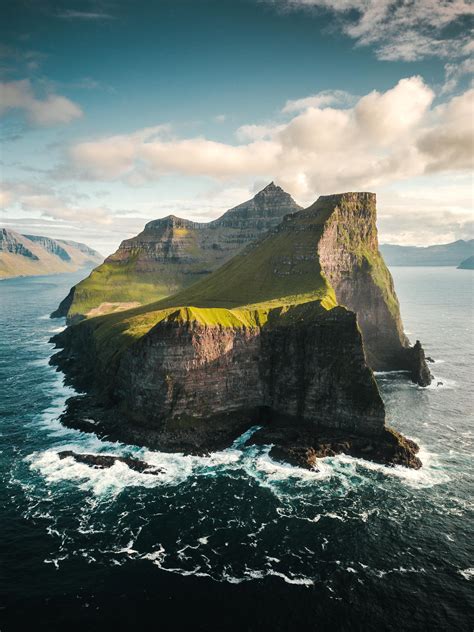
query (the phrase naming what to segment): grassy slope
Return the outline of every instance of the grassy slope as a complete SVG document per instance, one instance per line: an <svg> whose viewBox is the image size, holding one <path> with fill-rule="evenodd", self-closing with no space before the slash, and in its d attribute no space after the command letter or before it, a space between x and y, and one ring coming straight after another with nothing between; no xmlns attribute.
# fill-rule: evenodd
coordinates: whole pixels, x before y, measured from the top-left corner
<svg viewBox="0 0 474 632"><path fill-rule="evenodd" d="M107 302L128 302L137 301L141 303L149 303L169 294L169 290L165 283L157 283L156 279L160 277L155 273L135 272L135 260L131 261L125 264L114 262L103 263L91 272L89 276L76 285L73 303L70 310L70 316L77 314L85 314L102 303Z"/></svg>
<svg viewBox="0 0 474 632"><path fill-rule="evenodd" d="M187 237L186 254L190 259L196 259L196 263L167 261L166 263L154 265L153 270L148 272L142 269L137 270L139 251L126 262L110 259L99 266L86 278L76 285L73 302L69 310L69 316L73 317L78 314L83 315L104 303L138 302L144 305L159 300L176 292L182 288L187 287L202 277L203 270L212 265L212 261L203 260L202 251L197 240L197 235L185 228L173 228L174 239Z"/></svg>
<svg viewBox="0 0 474 632"><path fill-rule="evenodd" d="M330 309L337 304L333 290L322 274L317 257L306 258L293 256L300 251L315 254L322 226L311 220L306 228L302 217L303 229L297 232L282 230L271 234L232 259L213 273L185 290L157 302L119 313L92 318L77 325L92 328L102 361L109 361L129 345L143 336L154 326L165 319L187 321L193 321L210 326L252 327L265 324L271 309L281 307L283 312L287 312L289 306L320 300L323 308Z"/></svg>

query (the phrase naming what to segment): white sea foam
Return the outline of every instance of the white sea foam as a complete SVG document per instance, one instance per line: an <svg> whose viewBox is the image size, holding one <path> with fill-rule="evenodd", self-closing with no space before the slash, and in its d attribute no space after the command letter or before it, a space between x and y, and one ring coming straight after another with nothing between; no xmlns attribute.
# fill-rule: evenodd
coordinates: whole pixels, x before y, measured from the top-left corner
<svg viewBox="0 0 474 632"><path fill-rule="evenodd" d="M325 461L331 464L337 474L341 474L340 466L348 466L349 471L344 472L350 477L350 470L354 473L362 470L375 471L380 473L387 477L393 477L398 479L409 487L422 488L426 488L445 483L450 480L450 476L440 464L436 455L428 451L424 446L420 445L420 449L418 456L422 462L423 466L418 470L416 470L399 465L391 467L342 454L335 457L327 457Z"/></svg>
<svg viewBox="0 0 474 632"><path fill-rule="evenodd" d="M59 333L65 330L66 329L66 325L62 326L56 327L55 328L51 328L49 331L52 333Z"/></svg>
<svg viewBox="0 0 474 632"><path fill-rule="evenodd" d="M474 568L470 566L470 568L463 569L459 569L458 571L464 578L465 579L469 581L473 579L474 577Z"/></svg>
<svg viewBox="0 0 474 632"><path fill-rule="evenodd" d="M417 385L414 385L418 388L424 391L426 390L430 391L449 390L455 390L458 386L456 381L452 379L436 375L432 373L433 378L431 384L425 387L421 387Z"/></svg>

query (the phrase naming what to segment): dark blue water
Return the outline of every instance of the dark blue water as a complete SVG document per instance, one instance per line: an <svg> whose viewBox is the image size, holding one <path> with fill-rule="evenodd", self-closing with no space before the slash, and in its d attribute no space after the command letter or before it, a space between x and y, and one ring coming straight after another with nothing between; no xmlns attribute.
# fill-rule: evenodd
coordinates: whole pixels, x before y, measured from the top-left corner
<svg viewBox="0 0 474 632"><path fill-rule="evenodd" d="M390 469L342 456L323 460L318 474L276 464L268 458L268 447L243 448L244 437L230 449L207 458L165 454L113 443L61 427L58 417L70 392L62 384L62 376L47 365L52 350L47 339L65 323L46 317L81 274L4 281L0 283L0 527L0 630L116 630L144 626L161 630L295 630L302 626L310 630L471 630L473 626L472 462L473 434L473 273L449 268L397 268L393 271L407 331L423 341L437 379L430 389L415 388L400 374L378 375L392 425L421 444L422 471ZM69 448L77 451L139 456L166 469L162 477L135 473L119 462L108 470L97 470L57 456L58 451Z"/></svg>

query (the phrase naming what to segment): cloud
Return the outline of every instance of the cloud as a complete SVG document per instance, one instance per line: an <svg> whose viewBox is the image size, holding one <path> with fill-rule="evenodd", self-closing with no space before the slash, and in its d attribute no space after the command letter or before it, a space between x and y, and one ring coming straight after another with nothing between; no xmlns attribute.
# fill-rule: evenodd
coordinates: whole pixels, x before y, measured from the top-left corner
<svg viewBox="0 0 474 632"><path fill-rule="evenodd" d="M56 17L64 19L74 20L76 19L90 21L99 20L103 20L116 19L111 15L106 13L100 12L93 12L74 10L64 10L56 14Z"/></svg>
<svg viewBox="0 0 474 632"><path fill-rule="evenodd" d="M453 98L450 102L438 106L432 114L437 124L422 132L417 141L417 146L427 161L425 169L428 172L438 172L455 169L474 168L473 110L474 106L474 88L459 96Z"/></svg>
<svg viewBox="0 0 474 632"><path fill-rule="evenodd" d="M384 190L378 193L378 224L381 243L393 243L417 245L424 245L432 243L446 243L461 239L471 239L474 235L474 221L472 211L472 184L469 177L440 179L437 175L423 185L409 188L405 191Z"/></svg>
<svg viewBox="0 0 474 632"><path fill-rule="evenodd" d="M54 219L67 222L73 222L79 225L86 223L105 225L112 223L112 215L110 210L104 207L86 207L77 205L71 195L59 194L49 187L44 185L38 185L26 182L5 182L0 192L0 206L6 209L15 206L27 213L37 213L41 217Z"/></svg>
<svg viewBox="0 0 474 632"><path fill-rule="evenodd" d="M26 115L31 124L39 126L49 126L69 123L73 120L82 116L82 111L80 107L66 97L52 93L46 94L43 99L35 97L31 83L28 79L21 80L0 83L0 116L10 110L22 110Z"/></svg>
<svg viewBox="0 0 474 632"><path fill-rule="evenodd" d="M309 199L316 194L341 190L373 188L429 173L439 173L470 169L472 165L471 147L473 131L469 114L472 103L472 91L453 98L443 105L433 107L434 92L418 76L400 80L397 85L383 93L375 91L361 97L351 108L321 107L308 107L286 122L272 125L246 125L237 130L238 144L221 143L204 137L188 138L173 138L167 126L159 126L124 135L113 136L79 143L69 148L67 169L69 174L92 180L120 180L137 184L156 180L166 175L205 176L224 181L237 178L275 178L293 194Z"/></svg>
<svg viewBox="0 0 474 632"><path fill-rule="evenodd" d="M461 79L467 75L472 75L474 71L474 62L471 56L461 62L457 63L449 63L445 65L445 81L440 94L445 94L453 92L457 87Z"/></svg>
<svg viewBox="0 0 474 632"><path fill-rule="evenodd" d="M291 113L301 111L306 109L309 107L315 107L319 108L336 105L349 105L353 103L355 98L354 96L347 92L342 90L325 90L311 96L295 100L288 100L282 110L283 113Z"/></svg>
<svg viewBox="0 0 474 632"><path fill-rule="evenodd" d="M428 57L439 57L443 58L465 56L471 41L466 22L474 13L474 6L469 0L387 0L269 0L273 5L289 10L305 8L332 12L340 21L340 26L344 33L355 40L359 46L374 46L378 58L384 60L396 60L411 61Z"/></svg>

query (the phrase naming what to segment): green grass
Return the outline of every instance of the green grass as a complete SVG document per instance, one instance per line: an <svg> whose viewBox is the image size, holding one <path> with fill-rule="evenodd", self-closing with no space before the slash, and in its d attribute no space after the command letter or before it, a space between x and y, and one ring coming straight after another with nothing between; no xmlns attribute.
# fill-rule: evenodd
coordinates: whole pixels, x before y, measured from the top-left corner
<svg viewBox="0 0 474 632"><path fill-rule="evenodd" d="M303 230L274 232L235 257L207 277L172 296L122 312L91 318L75 326L86 326L92 328L101 361L107 363L122 353L125 348L145 335L155 326L167 319L171 321L192 322L211 327L242 327L253 328L267 325L271 313L273 319L285 317L285 322L291 322L291 306L312 302L319 301L322 309L330 309L337 304L334 292L322 273L316 251L321 226L308 226ZM297 318L305 317L302 311Z"/></svg>
<svg viewBox="0 0 474 632"><path fill-rule="evenodd" d="M138 302L142 304L146 304L167 296L177 289L176 282L171 277L171 271L167 270L162 275L158 272L136 271L136 261L133 259L126 263L112 262L104 263L91 272L88 277L76 285L74 299L68 314L72 317L77 314L86 315L91 310L106 302Z"/></svg>

